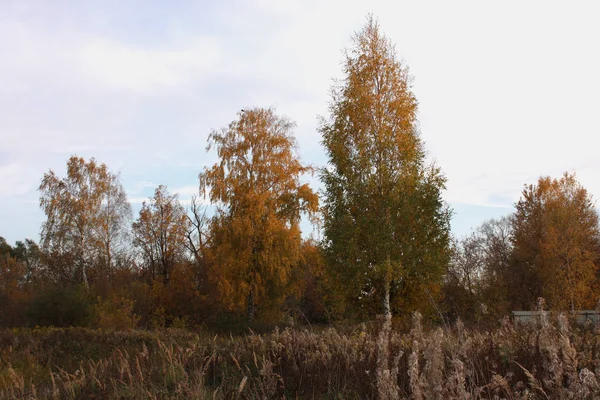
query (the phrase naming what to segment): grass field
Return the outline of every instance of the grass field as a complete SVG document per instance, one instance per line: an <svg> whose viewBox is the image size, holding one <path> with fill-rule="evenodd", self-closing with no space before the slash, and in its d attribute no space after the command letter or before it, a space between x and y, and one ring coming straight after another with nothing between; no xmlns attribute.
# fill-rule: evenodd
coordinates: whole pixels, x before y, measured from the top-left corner
<svg viewBox="0 0 600 400"><path fill-rule="evenodd" d="M402 332L385 323L321 328L276 330L269 334L219 335L178 330L113 332L78 328L51 328L0 330L0 397L24 399L236 399L302 398L377 399L411 398L416 399L572 399L599 398L600 351L598 330L590 326L573 330L565 317L553 323L542 319L530 327L515 327L506 319L495 330L484 332L467 329L461 324L423 331L419 315L413 317L412 329Z"/></svg>

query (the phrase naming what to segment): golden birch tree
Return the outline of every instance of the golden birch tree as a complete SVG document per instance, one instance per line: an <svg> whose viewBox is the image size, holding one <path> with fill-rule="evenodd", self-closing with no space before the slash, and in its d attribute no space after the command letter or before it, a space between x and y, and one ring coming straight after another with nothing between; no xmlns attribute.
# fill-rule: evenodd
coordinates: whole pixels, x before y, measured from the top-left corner
<svg viewBox="0 0 600 400"><path fill-rule="evenodd" d="M598 300L595 292L600 264L600 229L598 225L598 215L590 194L577 181L575 175L565 173L560 179L540 178L536 185L527 186L516 206L517 210L513 220L514 228L513 243L514 247L512 275L520 279L510 286L513 291L514 308L532 308L538 296L544 297L552 309L575 310L585 308L593 308Z"/></svg>
<svg viewBox="0 0 600 400"><path fill-rule="evenodd" d="M67 260L68 264L72 261L74 265L61 265L61 277L83 282L88 287L88 268L98 266L108 269L113 267L115 255L125 250L131 216L131 208L117 174L111 173L105 164L99 163L93 158L86 162L82 157L72 156L67 163L67 177L61 178L51 170L45 174L39 187L40 194L40 206L48 219L42 224L41 237L42 250L53 258Z"/></svg>
<svg viewBox="0 0 600 400"><path fill-rule="evenodd" d="M221 130L212 132L209 138L208 150L215 148L220 161L199 175L201 193L209 193L210 201L218 208L211 222L211 257L214 263L211 274L220 294L221 303L228 309L240 313L245 308L248 323L252 323L257 308L266 312L278 306L292 270L300 261L301 237L299 223L303 212L313 215L317 211L318 198L308 185L301 183L300 177L312 169L301 163L295 150L296 143L292 133L294 124L286 118L277 116L272 109L255 108L239 112L237 119Z"/></svg>

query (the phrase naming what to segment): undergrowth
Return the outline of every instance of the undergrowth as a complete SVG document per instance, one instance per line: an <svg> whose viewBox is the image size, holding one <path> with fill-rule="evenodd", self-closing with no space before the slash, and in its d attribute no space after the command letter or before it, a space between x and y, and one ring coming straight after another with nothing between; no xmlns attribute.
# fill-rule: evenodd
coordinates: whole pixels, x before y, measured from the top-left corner
<svg viewBox="0 0 600 400"><path fill-rule="evenodd" d="M401 332L385 321L375 326L360 325L353 328L316 330L286 328L267 334L251 334L240 336L197 334L181 330L113 332L78 328L56 329L52 328L0 330L0 397L10 399L269 399L274 398L411 399L582 399L599 397L600 351L598 330L592 326L572 328L564 315L552 324L542 316L534 325L516 327L506 318L495 330L483 332L466 329L462 323L423 331L420 315L415 314L410 332Z"/></svg>

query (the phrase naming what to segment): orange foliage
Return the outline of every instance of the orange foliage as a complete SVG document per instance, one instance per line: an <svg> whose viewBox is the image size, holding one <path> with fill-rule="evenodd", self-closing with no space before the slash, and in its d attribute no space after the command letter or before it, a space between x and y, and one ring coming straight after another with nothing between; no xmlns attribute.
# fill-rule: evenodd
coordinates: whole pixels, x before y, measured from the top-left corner
<svg viewBox="0 0 600 400"><path fill-rule="evenodd" d="M312 169L301 164L295 152L295 141L291 133L294 124L285 118L279 117L270 109L253 109L239 112L239 117L226 128L212 133L209 139L209 148L216 147L220 161L200 174L201 192L208 188L211 202L218 206L217 215L213 218L211 232L212 241L210 250L215 264L210 273L210 278L218 288L222 305L229 310L240 313L246 305L248 320L252 322L256 304L260 304L264 315L267 310L275 308L281 303L292 270L299 262L301 239L299 225L301 212L305 211L312 215L317 211L318 199L307 184L300 183L300 177Z"/></svg>
<svg viewBox="0 0 600 400"><path fill-rule="evenodd" d="M520 279L520 285L533 288L526 292L530 297L523 299L522 305L531 306L538 296L543 296L552 308L565 310L593 308L598 300L594 293L600 262L600 230L598 224L598 216L590 195L576 180L574 175L565 173L560 179L540 178L537 184L528 186L523 192L522 198L517 204L517 210L514 221L514 272Z"/></svg>

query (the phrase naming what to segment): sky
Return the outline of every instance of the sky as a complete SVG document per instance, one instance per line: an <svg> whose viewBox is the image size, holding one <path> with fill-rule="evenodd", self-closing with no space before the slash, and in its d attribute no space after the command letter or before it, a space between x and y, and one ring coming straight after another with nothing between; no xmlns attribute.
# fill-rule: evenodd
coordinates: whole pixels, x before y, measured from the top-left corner
<svg viewBox="0 0 600 400"><path fill-rule="evenodd" d="M40 179L50 169L64 177L67 159L74 154L106 163L111 171L119 172L135 214L159 184L165 184L185 202L198 191L198 173L217 159L205 149L210 131L226 126L242 108L271 107L294 121L301 159L318 167L328 163L317 132L318 116L327 117L332 80L342 77L343 48L350 46L353 33L361 29L369 12L377 18L384 33L395 43L397 54L414 78L413 90L419 102L419 122L429 159L441 168L448 180L444 198L453 210L452 231L459 238L488 219L511 213L525 184L535 183L540 176L559 177L565 171L573 172L595 199L600 195L600 54L598 50L600 3L593 1L499 1L365 1L287 0L156 1L148 0L56 1L0 0L0 234L10 243L27 238L39 239L40 226L45 218L38 205Z"/></svg>

